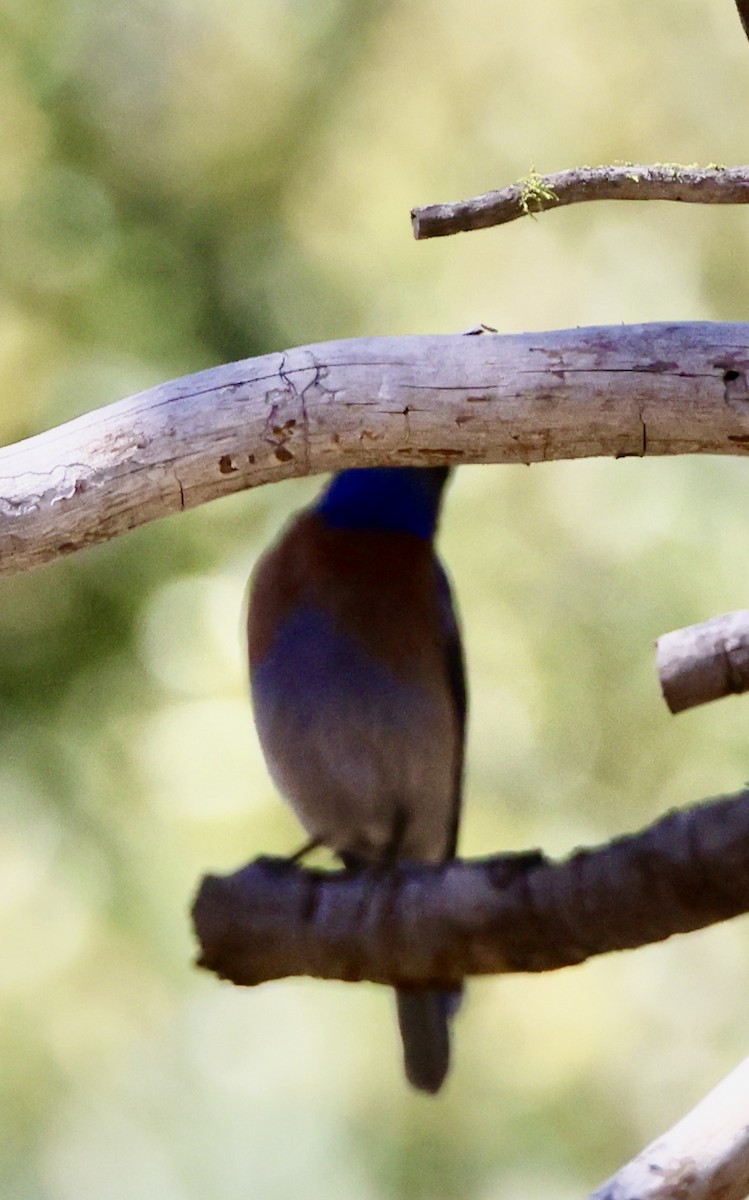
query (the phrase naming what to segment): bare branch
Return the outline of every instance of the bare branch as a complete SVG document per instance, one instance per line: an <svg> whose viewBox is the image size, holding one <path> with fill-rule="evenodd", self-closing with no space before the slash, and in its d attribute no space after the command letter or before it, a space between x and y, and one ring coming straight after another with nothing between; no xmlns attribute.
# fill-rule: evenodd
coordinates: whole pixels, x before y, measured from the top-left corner
<svg viewBox="0 0 749 1200"><path fill-rule="evenodd" d="M307 870L283 860L261 859L227 877L209 876L202 881L192 912L202 952L199 964L232 981L246 986L293 975L405 985L452 985L473 974L547 971L579 963L594 955L644 945L721 921L749 910L749 791L664 816L646 830L595 849L577 851L566 862L552 863L539 852L436 865L398 864L388 869L333 873Z"/></svg>
<svg viewBox="0 0 749 1200"><path fill-rule="evenodd" d="M743 28L748 38L749 36L749 0L736 0L736 4Z"/></svg>
<svg viewBox="0 0 749 1200"><path fill-rule="evenodd" d="M708 621L664 634L656 643L656 661L664 698L671 712L675 713L732 694L749 691L749 611L742 610L715 617Z"/></svg>
<svg viewBox="0 0 749 1200"><path fill-rule="evenodd" d="M601 455L746 454L749 448L749 324L693 323L594 328L505 336L494 334L362 339L312 345L220 367L162 385L0 451L0 573L21 571L115 536L142 524L229 493L293 475L315 474L347 466L494 462L525 463Z"/></svg>
<svg viewBox="0 0 749 1200"><path fill-rule="evenodd" d="M591 1196L590 1200L729 1200L744 1200L749 1192L749 1060L747 1058L685 1117L628 1163Z"/></svg>
<svg viewBox="0 0 749 1200"><path fill-rule="evenodd" d="M659 164L648 165L627 163L598 167L581 167L547 175L539 175L534 171L525 178L502 189L461 201L415 208L411 212L413 232L417 240L445 236L505 224L524 216L532 216L549 209L593 200L664 200L704 204L745 204L749 202L749 166L724 167L713 165L706 167Z"/></svg>

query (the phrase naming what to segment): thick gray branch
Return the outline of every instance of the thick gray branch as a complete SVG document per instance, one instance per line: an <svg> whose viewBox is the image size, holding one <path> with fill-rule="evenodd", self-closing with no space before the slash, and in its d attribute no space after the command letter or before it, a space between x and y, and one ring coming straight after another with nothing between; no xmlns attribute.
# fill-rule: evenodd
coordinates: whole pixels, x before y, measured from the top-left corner
<svg viewBox="0 0 749 1200"><path fill-rule="evenodd" d="M411 213L413 232L417 241L496 226L550 209L592 200L665 200L713 205L722 204L745 204L749 202L749 166L724 167L720 166L699 167L674 164L621 164L601 167L579 167L548 175L532 174L516 183L466 200L414 208Z"/></svg>
<svg viewBox="0 0 749 1200"><path fill-rule="evenodd" d="M591 1196L590 1200L730 1200L743 1200L749 1193L749 1058L743 1062L674 1127L655 1141L621 1169Z"/></svg>
<svg viewBox="0 0 749 1200"><path fill-rule="evenodd" d="M694 323L595 328L504 336L494 334L361 339L312 345L220 367L162 385L0 451L0 572L21 571L172 513L236 491L293 475L315 474L347 466L494 462L525 463L601 455L746 454L749 447L749 324Z"/></svg>
<svg viewBox="0 0 749 1200"><path fill-rule="evenodd" d="M749 611L741 610L713 618L703 623L676 630L662 636L656 643L656 661L664 698L671 712L675 713L728 695L749 691Z"/></svg>
<svg viewBox="0 0 749 1200"><path fill-rule="evenodd" d="M473 974L547 971L583 962L594 955L651 943L749 911L749 791L665 815L647 830L593 849L578 851L564 862L552 862L539 852L433 865L399 863L386 870L324 872L307 870L282 860L261 859L227 877L209 876L203 880L192 913L201 948L200 964L232 982L248 986L292 975L405 985L454 984Z"/></svg>

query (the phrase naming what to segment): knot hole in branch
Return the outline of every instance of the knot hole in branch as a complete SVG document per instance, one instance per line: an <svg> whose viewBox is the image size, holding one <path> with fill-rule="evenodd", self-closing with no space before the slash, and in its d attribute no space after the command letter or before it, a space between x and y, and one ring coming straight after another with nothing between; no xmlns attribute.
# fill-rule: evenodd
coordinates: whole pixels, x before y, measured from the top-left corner
<svg viewBox="0 0 749 1200"><path fill-rule="evenodd" d="M745 413L749 407L749 385L745 372L732 367L724 369L723 373L724 395L726 404Z"/></svg>

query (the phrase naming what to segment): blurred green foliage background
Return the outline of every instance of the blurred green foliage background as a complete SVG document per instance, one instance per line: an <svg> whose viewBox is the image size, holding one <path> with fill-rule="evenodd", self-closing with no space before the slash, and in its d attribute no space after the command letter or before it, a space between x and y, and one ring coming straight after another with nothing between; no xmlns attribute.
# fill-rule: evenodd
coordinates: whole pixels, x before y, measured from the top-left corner
<svg viewBox="0 0 749 1200"><path fill-rule="evenodd" d="M0 582L0 1194L10 1200L224 1200L343 1196L557 1200L580 1196L669 1123L748 1051L749 940L745 921L547 977L475 982L458 1025L454 1076L438 1101L408 1095L401 1078L390 996L377 989L294 980L243 993L195 971L187 910L199 874L298 846L300 831L269 783L252 728L239 623L245 580L259 551L320 482L305 479L241 495L158 524L44 570ZM660 205L584 205L500 229L420 245L410 239L409 207L484 191L527 173L615 160L739 163L746 157L749 51L730 0L491 0L468 8L441 0L317 0L0 0L0 440L10 442L165 379L210 365L314 340L361 335L460 331L482 320L507 331L661 319L748 319L749 211ZM658 694L651 642L665 630L749 603L749 559L743 510L747 466L738 460L626 461L461 469L450 490L441 543L462 605L472 696L463 852L541 846L555 854L647 823L666 808L739 787L749 774L748 700L733 700L670 719Z"/></svg>

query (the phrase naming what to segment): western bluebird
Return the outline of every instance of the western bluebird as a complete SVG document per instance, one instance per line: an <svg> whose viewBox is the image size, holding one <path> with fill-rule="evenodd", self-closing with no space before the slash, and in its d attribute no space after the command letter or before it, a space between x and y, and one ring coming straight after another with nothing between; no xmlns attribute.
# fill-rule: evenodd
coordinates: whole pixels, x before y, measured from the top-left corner
<svg viewBox="0 0 749 1200"><path fill-rule="evenodd" d="M317 502L294 518L280 539L260 560L253 578L248 615L250 671L256 726L270 772L311 838L332 848L347 865L386 863L396 857L436 863L455 855L460 810L466 705L462 646L447 577L432 547L448 468L346 469L334 477ZM459 992L417 989L397 991L397 1005L407 1078L414 1087L434 1094L440 1088L449 1067L449 1022L459 1003Z"/></svg>

